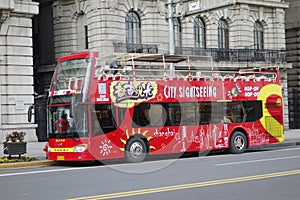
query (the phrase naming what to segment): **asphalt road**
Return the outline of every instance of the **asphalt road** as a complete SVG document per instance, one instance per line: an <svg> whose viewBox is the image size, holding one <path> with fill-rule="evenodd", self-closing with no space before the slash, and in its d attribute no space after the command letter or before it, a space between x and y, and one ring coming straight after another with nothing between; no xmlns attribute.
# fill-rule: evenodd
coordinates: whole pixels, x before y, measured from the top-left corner
<svg viewBox="0 0 300 200"><path fill-rule="evenodd" d="M152 160L147 162L135 164L117 163L111 163L107 165L63 165L47 167L31 167L0 170L0 200L19 200L76 199L109 199L113 198L120 199L175 199L207 199L238 200L242 199L251 200L267 199L278 200L298 200L300 196L300 150L299 146L283 148L277 148L259 151L250 151L241 155L223 154L214 154L202 157L192 157L177 159Z"/></svg>

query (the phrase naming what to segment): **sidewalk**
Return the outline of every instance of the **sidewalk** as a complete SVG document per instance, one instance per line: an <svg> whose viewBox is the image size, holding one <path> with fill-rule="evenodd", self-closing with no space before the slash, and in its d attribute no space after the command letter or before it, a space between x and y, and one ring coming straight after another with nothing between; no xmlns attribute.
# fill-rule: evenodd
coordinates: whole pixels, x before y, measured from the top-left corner
<svg viewBox="0 0 300 200"><path fill-rule="evenodd" d="M47 142L31 142L27 143L27 152L26 156L33 157L34 157L39 161L33 162L28 162L32 164L29 165L34 165L34 162L36 165L40 165L44 163L47 163L47 165L52 164L50 163L54 164L50 161L48 162L44 162L47 160L44 152L43 149L45 146ZM275 147L285 146L300 145L300 129L291 129L285 131L285 141L281 143L272 144L269 146L277 146ZM3 144L0 144L0 157L4 156L3 155ZM11 164L0 164L0 169L1 168L3 168L4 166L1 167L1 165L9 165ZM18 166L22 165L22 163L18 163ZM25 165L25 164L22 166L26 166L29 164Z"/></svg>

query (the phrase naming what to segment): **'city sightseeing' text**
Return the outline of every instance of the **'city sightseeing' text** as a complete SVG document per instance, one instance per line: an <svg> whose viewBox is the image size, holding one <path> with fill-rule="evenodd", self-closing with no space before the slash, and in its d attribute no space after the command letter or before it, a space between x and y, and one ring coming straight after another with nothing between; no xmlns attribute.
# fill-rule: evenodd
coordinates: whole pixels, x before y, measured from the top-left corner
<svg viewBox="0 0 300 200"><path fill-rule="evenodd" d="M188 87L182 86L165 86L164 89L164 96L167 98L190 98L213 97L217 97L217 88L214 86L192 86Z"/></svg>

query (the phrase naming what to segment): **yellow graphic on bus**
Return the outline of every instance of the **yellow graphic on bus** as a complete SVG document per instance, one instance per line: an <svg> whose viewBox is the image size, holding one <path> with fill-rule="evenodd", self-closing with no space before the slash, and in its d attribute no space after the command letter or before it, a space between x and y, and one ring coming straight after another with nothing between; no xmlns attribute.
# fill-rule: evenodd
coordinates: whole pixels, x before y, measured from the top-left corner
<svg viewBox="0 0 300 200"><path fill-rule="evenodd" d="M121 143L124 144L124 148L120 148L120 151L125 151L125 147L127 142L130 137L136 135L146 138L148 142L154 138L151 136L146 137L148 136L146 136L148 132L148 130L145 130L142 134L140 128L137 129L137 131L136 133L134 128L132 128L132 132L130 134L128 128L126 131L126 138L120 138ZM153 146L149 146L150 150L154 150L157 149Z"/></svg>
<svg viewBox="0 0 300 200"><path fill-rule="evenodd" d="M267 101L269 97L273 95L277 95L278 97L277 101L276 102L278 106L283 106L281 105L282 91L281 86L277 84L271 84L265 86L260 90L260 94L257 99L262 101L263 103L263 109L264 117L261 118L260 121L262 125L268 133L277 138L278 141L280 142L284 141L283 126L278 120L276 120L274 116L270 112L267 107Z"/></svg>
<svg viewBox="0 0 300 200"><path fill-rule="evenodd" d="M158 90L157 85L157 83L150 81L113 81L110 86L110 94L112 102L114 102L116 106L123 107L133 107L135 103L138 103L150 100L151 99L155 98L156 95Z"/></svg>

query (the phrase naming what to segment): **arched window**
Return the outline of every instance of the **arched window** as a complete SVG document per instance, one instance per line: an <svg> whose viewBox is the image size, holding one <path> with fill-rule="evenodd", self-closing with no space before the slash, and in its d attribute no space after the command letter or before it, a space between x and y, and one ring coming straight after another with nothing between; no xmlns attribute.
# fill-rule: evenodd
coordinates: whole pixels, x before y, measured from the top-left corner
<svg viewBox="0 0 300 200"><path fill-rule="evenodd" d="M203 21L200 17L196 17L194 21L194 47L199 48L206 48L206 30L205 25Z"/></svg>
<svg viewBox="0 0 300 200"><path fill-rule="evenodd" d="M258 49L264 49L264 41L263 28L260 22L256 21L258 22L255 22L254 27L254 31L253 29L254 35L254 49L260 50Z"/></svg>
<svg viewBox="0 0 300 200"><path fill-rule="evenodd" d="M88 49L88 29L86 15L80 15L77 20L77 51L84 51Z"/></svg>
<svg viewBox="0 0 300 200"><path fill-rule="evenodd" d="M140 19L137 13L132 11L128 12L125 19L126 29L126 44L129 45L140 45L141 43L141 24Z"/></svg>
<svg viewBox="0 0 300 200"><path fill-rule="evenodd" d="M223 49L229 49L229 31L227 22L223 19L220 19L218 23L218 48Z"/></svg>
<svg viewBox="0 0 300 200"><path fill-rule="evenodd" d="M174 35L175 43L175 47L182 47L182 29L181 22L179 18L175 18L174 21Z"/></svg>

